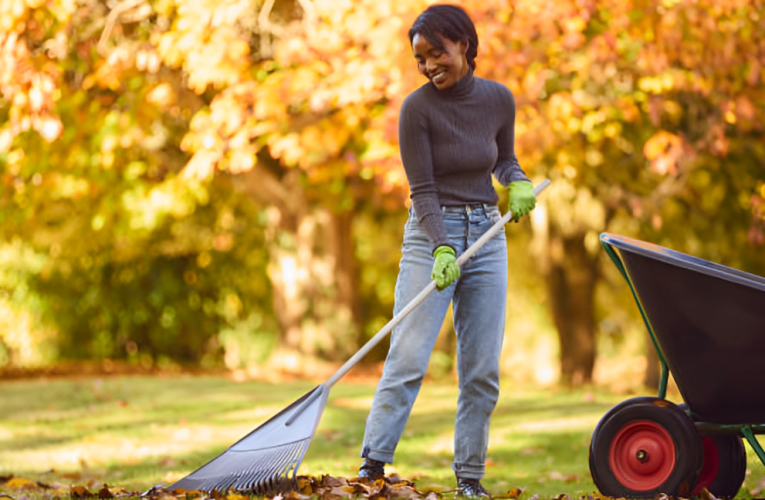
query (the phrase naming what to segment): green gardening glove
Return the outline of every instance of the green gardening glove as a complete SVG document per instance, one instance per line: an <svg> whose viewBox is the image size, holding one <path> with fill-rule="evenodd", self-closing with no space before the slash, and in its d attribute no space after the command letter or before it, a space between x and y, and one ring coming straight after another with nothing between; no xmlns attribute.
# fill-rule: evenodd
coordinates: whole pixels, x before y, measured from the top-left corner
<svg viewBox="0 0 765 500"><path fill-rule="evenodd" d="M508 186L509 197L508 210L512 212L514 221L517 222L520 218L528 213L535 207L536 201L533 184L528 181L516 181L510 183Z"/></svg>
<svg viewBox="0 0 765 500"><path fill-rule="evenodd" d="M451 247L443 245L438 247L434 252L435 262L432 270L431 279L436 280L437 288L442 290L450 285L460 277L460 269L456 262L456 256L455 252Z"/></svg>

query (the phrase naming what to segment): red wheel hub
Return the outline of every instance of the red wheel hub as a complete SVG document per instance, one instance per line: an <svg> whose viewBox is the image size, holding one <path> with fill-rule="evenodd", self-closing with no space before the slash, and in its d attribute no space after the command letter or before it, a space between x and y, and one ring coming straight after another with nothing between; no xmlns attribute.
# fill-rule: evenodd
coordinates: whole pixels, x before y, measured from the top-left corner
<svg viewBox="0 0 765 500"><path fill-rule="evenodd" d="M701 493L702 489L710 486L718 474L720 462L719 452L717 446L712 438L708 436L703 436L702 439L704 462L704 466L696 485L691 495L697 495Z"/></svg>
<svg viewBox="0 0 765 500"><path fill-rule="evenodd" d="M659 487L668 479L676 464L676 454L674 441L665 428L651 421L634 421L626 425L617 433L612 441L609 452L609 465L616 479L623 485L635 491L648 491Z"/></svg>

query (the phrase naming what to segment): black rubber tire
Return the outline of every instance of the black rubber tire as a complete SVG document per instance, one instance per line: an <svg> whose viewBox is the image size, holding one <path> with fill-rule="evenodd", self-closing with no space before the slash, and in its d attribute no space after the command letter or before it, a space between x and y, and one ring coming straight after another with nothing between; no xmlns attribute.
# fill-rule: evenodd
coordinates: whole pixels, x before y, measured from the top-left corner
<svg viewBox="0 0 765 500"><path fill-rule="evenodd" d="M706 488L716 498L735 498L744 482L747 466L746 452L742 438L736 435L709 435L701 437L705 445L714 447L717 454L717 473L707 470L707 464L700 474L699 482L707 474L711 473L715 476Z"/></svg>
<svg viewBox="0 0 765 500"><path fill-rule="evenodd" d="M594 483L603 495L619 498L652 498L661 493L673 496L688 496L695 485L703 464L703 454L701 438L692 420L675 404L660 398L642 397L625 401L608 411L595 428L590 445L590 470ZM645 476L645 482L651 486L644 488L636 481L635 469L640 469L641 465L635 466L637 458L632 458L632 448L619 448L631 434L633 428L639 433L640 441L656 444L653 449L662 448L674 457L669 464L664 464L651 476ZM647 460L654 456L649 453Z"/></svg>
<svg viewBox="0 0 765 500"><path fill-rule="evenodd" d="M705 456L707 452L707 447L712 446L717 455L716 464L718 470L714 473L707 468L709 464L705 463L693 492L693 496L701 493L698 482L705 478L708 482L707 474L713 473L714 477L708 485L703 485L715 498L735 498L743 484L745 478L747 466L746 450L742 438L737 435L730 434L726 435L702 435L702 448ZM677 406L687 414L687 406L684 402Z"/></svg>

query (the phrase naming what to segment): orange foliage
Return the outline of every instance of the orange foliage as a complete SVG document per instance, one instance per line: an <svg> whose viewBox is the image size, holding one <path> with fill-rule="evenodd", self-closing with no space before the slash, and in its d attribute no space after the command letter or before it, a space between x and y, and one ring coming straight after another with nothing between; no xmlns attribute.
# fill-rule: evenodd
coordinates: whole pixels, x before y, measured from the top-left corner
<svg viewBox="0 0 765 500"><path fill-rule="evenodd" d="M425 81L417 75L405 32L428 1L398 2L391 0L309 0L292 2L294 12L266 10L266 3L245 0L178 0L148 4L139 0L125 2L108 13L96 4L54 1L3 2L0 13L0 91L8 107L9 122L0 130L0 150L7 151L15 135L33 128L50 142L62 133L62 124L54 109L62 79L60 61L91 49L71 44L68 33L88 25L90 16L106 18L107 30L96 32L100 54L82 85L116 90L124 88L128 74L158 74L163 67L182 69L185 88L203 96L209 104L193 112L182 148L191 156L184 172L188 178L206 178L219 169L242 173L256 166L255 155L264 148L286 168L330 169L336 177L337 161L352 156L344 176L360 175L377 180L383 192L406 188L397 155L397 113L404 96ZM695 93L711 100L720 111L699 141L682 140L684 149L706 148L725 155L724 127L734 125L744 130L760 129L765 37L765 22L751 0L671 0L559 0L539 1L467 0L461 3L476 21L480 42L477 75L504 82L515 94L519 104L518 155L531 174L546 153L568 146L572 137L582 134L596 147L615 136L625 123L653 128L643 150L657 174L676 174L680 156L677 141L664 156L652 152L662 138L678 134L666 128L664 100L651 99L675 92ZM161 110L178 112L178 88L160 82L147 94L147 101ZM143 29L133 34L122 26L141 21Z"/></svg>

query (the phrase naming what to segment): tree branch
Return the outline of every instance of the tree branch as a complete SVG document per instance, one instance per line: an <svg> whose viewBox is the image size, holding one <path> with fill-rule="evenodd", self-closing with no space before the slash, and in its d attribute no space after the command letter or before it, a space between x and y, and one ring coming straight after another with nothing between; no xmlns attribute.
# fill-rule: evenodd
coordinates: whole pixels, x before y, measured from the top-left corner
<svg viewBox="0 0 765 500"><path fill-rule="evenodd" d="M144 0L124 0L110 11L106 19L105 26L97 45L98 53L105 57L107 55L106 44L116 23L122 14L144 3Z"/></svg>

